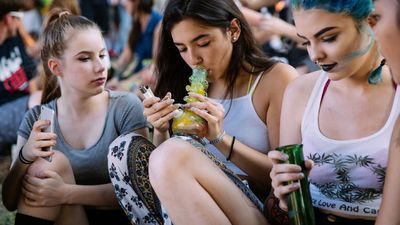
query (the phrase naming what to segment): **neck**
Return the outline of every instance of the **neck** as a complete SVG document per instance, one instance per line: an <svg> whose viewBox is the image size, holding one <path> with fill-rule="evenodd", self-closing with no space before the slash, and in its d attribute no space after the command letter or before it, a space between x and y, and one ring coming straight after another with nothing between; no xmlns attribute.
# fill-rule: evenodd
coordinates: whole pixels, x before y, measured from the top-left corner
<svg viewBox="0 0 400 225"><path fill-rule="evenodd" d="M58 111L65 112L72 116L88 115L92 111L97 109L102 103L104 99L104 96L108 94L106 93L108 92L104 91L103 92L94 96L85 97L81 96L64 94L57 100L57 105ZM69 97L64 97L67 96Z"/></svg>
<svg viewBox="0 0 400 225"><path fill-rule="evenodd" d="M342 83L343 86L347 86L349 89L353 89L359 87L369 87L372 85L368 83L368 79L372 71L376 69L380 64L382 57L379 52L377 44L375 43L369 52L365 55L364 56L363 63L359 65L359 69L346 79L338 80L337 83Z"/></svg>
<svg viewBox="0 0 400 225"><path fill-rule="evenodd" d="M141 28L143 32L146 28L149 20L150 14L142 12L140 12L138 16L140 18L138 18L141 25Z"/></svg>

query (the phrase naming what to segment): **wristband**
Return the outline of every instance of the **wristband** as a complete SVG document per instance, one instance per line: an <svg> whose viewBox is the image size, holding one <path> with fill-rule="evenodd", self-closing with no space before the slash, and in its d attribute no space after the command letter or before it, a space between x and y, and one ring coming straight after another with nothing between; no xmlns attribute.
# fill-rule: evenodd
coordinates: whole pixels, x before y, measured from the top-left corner
<svg viewBox="0 0 400 225"><path fill-rule="evenodd" d="M214 139L210 141L209 140L209 144L215 145L221 142L226 133L224 130L220 135L216 136L218 137Z"/></svg>
<svg viewBox="0 0 400 225"><path fill-rule="evenodd" d="M19 156L18 154L19 160L24 164L28 164L26 165L31 164L35 161L27 160L23 155L22 150L24 146L22 146L19 152Z"/></svg>
<svg viewBox="0 0 400 225"><path fill-rule="evenodd" d="M232 157L233 149L236 137L234 135L231 143L231 144L229 153L226 159L228 161L230 161L231 155Z"/></svg>

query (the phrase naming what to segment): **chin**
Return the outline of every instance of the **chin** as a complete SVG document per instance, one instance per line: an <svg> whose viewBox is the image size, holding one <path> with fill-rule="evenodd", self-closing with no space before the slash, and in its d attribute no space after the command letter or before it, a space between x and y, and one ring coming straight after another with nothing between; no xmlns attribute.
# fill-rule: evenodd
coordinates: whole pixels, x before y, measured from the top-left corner
<svg viewBox="0 0 400 225"><path fill-rule="evenodd" d="M102 93L106 90L105 89L104 87L100 88L99 88L94 91L94 95L97 95Z"/></svg>

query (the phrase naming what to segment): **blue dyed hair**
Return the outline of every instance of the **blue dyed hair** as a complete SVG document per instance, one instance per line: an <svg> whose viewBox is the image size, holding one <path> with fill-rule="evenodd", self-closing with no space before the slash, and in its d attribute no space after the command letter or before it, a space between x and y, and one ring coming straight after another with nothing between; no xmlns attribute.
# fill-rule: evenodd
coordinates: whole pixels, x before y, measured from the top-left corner
<svg viewBox="0 0 400 225"><path fill-rule="evenodd" d="M373 0L291 0L292 7L295 9L301 8L306 10L316 8L314 9L318 9L325 10L332 13L342 13L346 15L350 16L359 22L368 17L374 9Z"/></svg>

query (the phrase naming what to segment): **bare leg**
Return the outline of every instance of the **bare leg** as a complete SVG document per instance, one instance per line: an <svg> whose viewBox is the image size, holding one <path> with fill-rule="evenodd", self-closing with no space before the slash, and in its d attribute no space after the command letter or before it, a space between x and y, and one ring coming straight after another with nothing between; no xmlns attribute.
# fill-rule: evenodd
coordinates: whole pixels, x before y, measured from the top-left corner
<svg viewBox="0 0 400 225"><path fill-rule="evenodd" d="M150 156L149 174L151 183L155 191L175 224L214 224L218 225L227 224L267 224L266 220L261 213L254 205L231 181L219 168L200 151L187 142L173 138L168 140L158 147Z"/></svg>
<svg viewBox="0 0 400 225"><path fill-rule="evenodd" d="M88 224L85 213L82 206L67 206L45 207L34 207L27 205L24 201L21 197L18 204L18 212L27 215L52 221L61 221L55 224ZM40 158L33 163L29 168L27 173L35 176L39 175L41 171L46 170L51 170L57 172L63 179L67 183L74 184L75 182L73 174L72 169L67 158L63 154L56 150L52 158L52 162L50 163L45 160Z"/></svg>

